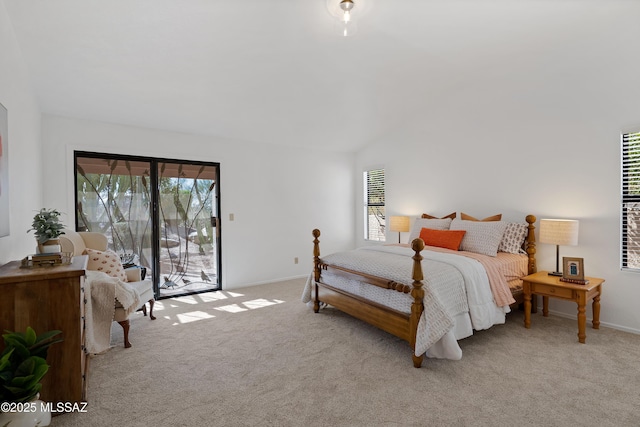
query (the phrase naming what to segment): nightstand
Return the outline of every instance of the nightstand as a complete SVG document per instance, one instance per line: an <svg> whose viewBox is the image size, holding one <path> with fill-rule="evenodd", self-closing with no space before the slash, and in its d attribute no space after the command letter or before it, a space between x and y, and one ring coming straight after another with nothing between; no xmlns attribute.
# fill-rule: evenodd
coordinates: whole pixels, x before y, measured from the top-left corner
<svg viewBox="0 0 640 427"><path fill-rule="evenodd" d="M594 329L599 329L600 302L602 285L605 280L600 278L586 277L589 283L585 285L576 284L560 281L560 277L550 276L546 270L523 277L524 306L525 314L524 324L526 328L530 328L532 294L543 296L543 316L548 317L548 301L550 297L573 301L578 304L578 337L580 343L585 343L586 335L586 305L588 301L593 300L592 306L593 316L592 325Z"/></svg>

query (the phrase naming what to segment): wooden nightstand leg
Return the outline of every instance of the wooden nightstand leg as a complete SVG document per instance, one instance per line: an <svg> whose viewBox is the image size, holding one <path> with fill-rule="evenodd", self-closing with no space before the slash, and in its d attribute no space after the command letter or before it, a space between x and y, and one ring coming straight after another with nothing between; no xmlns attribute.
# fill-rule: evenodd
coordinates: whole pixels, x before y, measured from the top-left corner
<svg viewBox="0 0 640 427"><path fill-rule="evenodd" d="M585 296L582 292L578 297L578 329L579 329L578 333L579 343L585 343L586 337L586 305Z"/></svg>
<svg viewBox="0 0 640 427"><path fill-rule="evenodd" d="M600 323L599 319L600 315L600 294L598 293L593 299L592 307L593 315L593 320L592 325L594 329L599 329Z"/></svg>
<svg viewBox="0 0 640 427"><path fill-rule="evenodd" d="M524 324L525 328L530 328L531 320L530 322L531 316L531 300L532 296L530 292L525 291L524 294ZM527 289L529 285L525 283L525 289Z"/></svg>
<svg viewBox="0 0 640 427"><path fill-rule="evenodd" d="M549 312L548 308L549 304L549 297L547 296L543 296L543 315L544 317L548 317L548 312Z"/></svg>
<svg viewBox="0 0 640 427"><path fill-rule="evenodd" d="M537 313L538 311L537 306L538 308L538 296L534 294L532 296L532 305L531 312L533 313Z"/></svg>

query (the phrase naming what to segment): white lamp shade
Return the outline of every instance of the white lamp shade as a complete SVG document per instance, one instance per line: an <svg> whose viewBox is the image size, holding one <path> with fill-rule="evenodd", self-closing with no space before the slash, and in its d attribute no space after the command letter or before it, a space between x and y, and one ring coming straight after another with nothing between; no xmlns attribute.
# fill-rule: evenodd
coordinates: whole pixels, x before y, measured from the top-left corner
<svg viewBox="0 0 640 427"><path fill-rule="evenodd" d="M579 221L575 220L557 219L540 219L540 225L539 238L541 243L545 243L566 246L575 246L578 242Z"/></svg>
<svg viewBox="0 0 640 427"><path fill-rule="evenodd" d="M407 216L390 216L390 231L395 232L410 232L410 218Z"/></svg>

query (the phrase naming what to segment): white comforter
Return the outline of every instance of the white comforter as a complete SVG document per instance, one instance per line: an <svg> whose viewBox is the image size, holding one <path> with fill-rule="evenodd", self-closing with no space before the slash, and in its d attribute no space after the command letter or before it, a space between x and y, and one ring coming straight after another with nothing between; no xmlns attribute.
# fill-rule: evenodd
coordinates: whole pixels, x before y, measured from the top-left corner
<svg viewBox="0 0 640 427"><path fill-rule="evenodd" d="M415 355L425 354L429 357L447 358L457 360L463 356L457 340L470 336L476 330L486 329L495 324L504 323L509 307L499 307L495 304L486 273L481 264L476 260L462 256L425 250L421 253L424 258L422 264L425 277L423 281L425 293L424 301L425 309L418 326ZM409 248L393 246L370 246L351 251L334 254L321 258L326 263L411 285L412 281L411 275L414 251ZM409 314L412 301L411 295L383 289L354 280L347 280L323 270L322 275L324 281L351 293ZM308 281L303 294L303 302L312 301L312 275Z"/></svg>

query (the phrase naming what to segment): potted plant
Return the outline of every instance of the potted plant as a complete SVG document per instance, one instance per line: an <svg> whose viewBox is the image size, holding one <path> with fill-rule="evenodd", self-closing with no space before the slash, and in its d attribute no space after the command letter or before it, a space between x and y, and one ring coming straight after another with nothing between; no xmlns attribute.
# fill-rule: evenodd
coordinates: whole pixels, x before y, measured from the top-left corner
<svg viewBox="0 0 640 427"><path fill-rule="evenodd" d="M42 386L41 381L49 369L46 359L49 347L54 343L61 342L62 338L55 338L62 332L58 330L49 331L37 336L32 327L27 327L26 333L6 331L2 336L6 347L0 355L0 402L15 403L24 403L37 401ZM4 404L2 408L9 407L9 412L0 413L0 425L18 425L28 424L32 419L38 425L49 425L51 413L41 413L42 405L33 406L34 411L15 411L20 407L12 408Z"/></svg>
<svg viewBox="0 0 640 427"><path fill-rule="evenodd" d="M60 243L58 237L64 233L64 227L59 218L61 214L58 210L42 208L33 218L32 226L33 227L26 232L34 231L34 233L38 243L38 251L41 253L48 253L61 252Z"/></svg>

